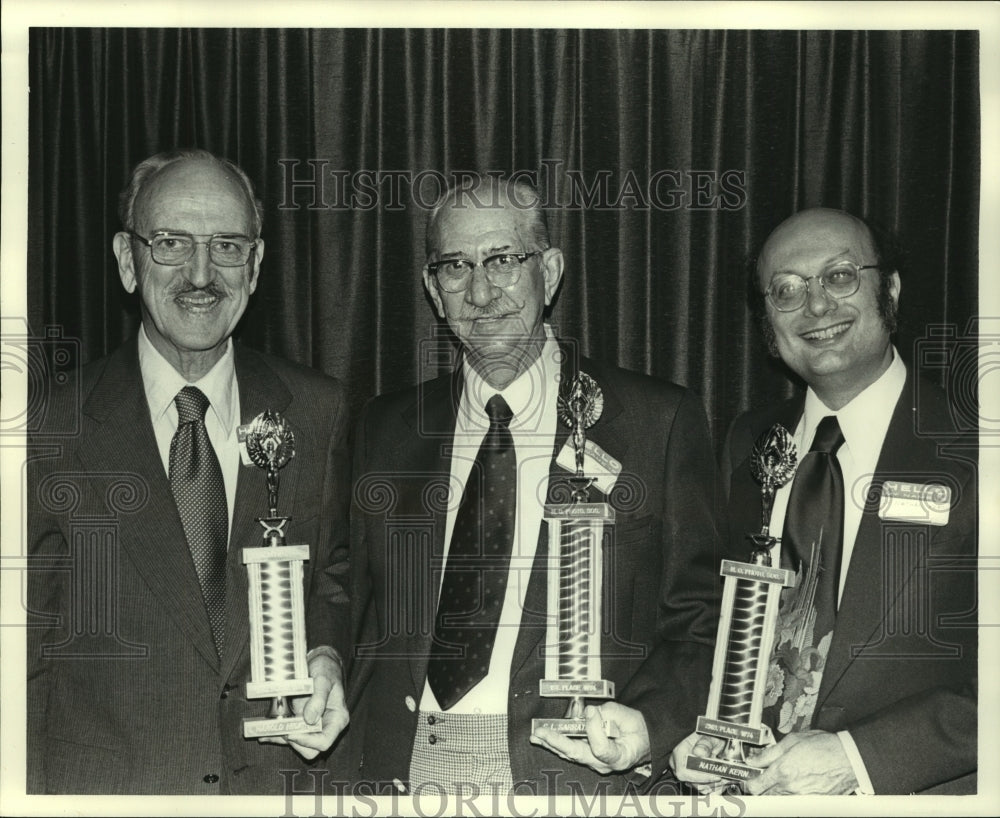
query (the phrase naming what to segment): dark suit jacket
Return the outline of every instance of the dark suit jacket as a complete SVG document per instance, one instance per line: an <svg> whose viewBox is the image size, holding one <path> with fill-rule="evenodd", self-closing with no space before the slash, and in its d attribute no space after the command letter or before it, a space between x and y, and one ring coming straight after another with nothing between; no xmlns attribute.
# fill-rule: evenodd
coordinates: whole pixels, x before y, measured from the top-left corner
<svg viewBox="0 0 1000 818"><path fill-rule="evenodd" d="M240 467L228 559L226 649L219 661L194 567L156 444L133 340L106 358L84 367L78 386L56 389L46 410L49 430L78 429L76 434L60 437L40 434L31 441L28 476L29 579L28 702L28 792L206 794L284 792L280 770L303 766L291 748L242 739L241 718L266 713L268 700L246 700L249 660L247 581L241 550L261 544L261 528L254 518L267 512L265 475L257 467ZM346 585L348 468L345 397L339 383L316 372L237 346L235 361L243 423L267 408L283 413L294 431L296 455L280 473L279 512L293 517L287 528L288 542L310 544L304 582L310 594L307 628L311 644L345 645L348 629Z"/></svg>
<svg viewBox="0 0 1000 818"><path fill-rule="evenodd" d="M722 498L703 409L697 398L683 388L584 359L579 367L597 380L605 396L603 415L586 435L623 464L623 471L609 501L618 510L613 543L605 553L602 658L603 677L615 681L619 700L642 710L650 731L654 769L662 772L674 744L693 729L707 696L716 626L719 559L715 501ZM373 399L359 421L355 451L352 520L352 618L356 631L355 664L348 686L353 719L349 742L360 779L385 789L395 778L407 783L418 709L423 690L443 552L451 446L462 379L448 375L404 391ZM508 699L508 742L516 794L595 790L602 776L529 743L532 717L563 717L568 700L539 697L539 680L545 677L543 647L546 604L547 525L542 524L511 669ZM620 774L606 779L611 792L623 790L626 780ZM552 456L566 443L568 430L559 427ZM572 376L572 356L567 355L565 376ZM553 462L551 474L566 476Z"/></svg>
<svg viewBox="0 0 1000 818"><path fill-rule="evenodd" d="M943 391L910 375L891 419L857 535L815 711L813 728L831 731L850 730L878 794L908 793L951 782L948 792L975 792L977 725L976 688L977 658L976 590L977 514L976 440L955 434ZM733 536L760 529L760 493L749 472L748 457L755 437L778 422L793 432L803 411L803 398L739 416L732 426L723 460L724 477L730 478L730 526ZM878 515L882 486L888 480L919 484L940 483L952 489L951 515L945 526L882 520Z"/></svg>

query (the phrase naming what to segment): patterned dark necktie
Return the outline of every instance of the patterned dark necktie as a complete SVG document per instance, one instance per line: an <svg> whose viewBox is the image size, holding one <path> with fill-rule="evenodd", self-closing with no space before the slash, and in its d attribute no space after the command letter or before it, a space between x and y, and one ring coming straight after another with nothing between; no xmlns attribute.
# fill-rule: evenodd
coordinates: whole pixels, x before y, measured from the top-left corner
<svg viewBox="0 0 1000 818"><path fill-rule="evenodd" d="M204 420L209 404L208 398L196 387L187 386L174 397L178 415L178 427L171 444L169 463L170 485L183 526L209 616L216 648L221 657L224 642L225 608L225 577L228 531L228 510L223 478L218 459L209 439Z"/></svg>
<svg viewBox="0 0 1000 818"><path fill-rule="evenodd" d="M782 534L782 562L794 570L801 568L798 586L783 593L771 674L780 673L780 686L772 680L773 692L764 699L772 704L764 720L783 733L809 729L835 624L843 546L843 524L845 501L843 474L836 455L844 440L836 415L823 417L817 428L811 449L801 460L791 488Z"/></svg>
<svg viewBox="0 0 1000 818"><path fill-rule="evenodd" d="M490 425L469 475L455 521L443 577L428 668L428 681L441 707L448 710L487 675L507 584L514 533L517 496L516 454L509 426L513 414L501 395L494 395L486 405Z"/></svg>

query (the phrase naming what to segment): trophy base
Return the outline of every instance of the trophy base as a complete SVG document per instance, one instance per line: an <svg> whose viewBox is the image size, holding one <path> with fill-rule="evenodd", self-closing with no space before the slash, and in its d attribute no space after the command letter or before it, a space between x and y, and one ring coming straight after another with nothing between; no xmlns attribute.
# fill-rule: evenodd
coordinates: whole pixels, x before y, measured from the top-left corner
<svg viewBox="0 0 1000 818"><path fill-rule="evenodd" d="M563 735L574 737L581 737L587 735L586 728L586 720L583 718L553 718L549 719L541 718L532 719L532 726L531 731L534 736L539 728L544 728Z"/></svg>
<svg viewBox="0 0 1000 818"><path fill-rule="evenodd" d="M726 761L721 759L706 758L695 756L688 756L686 763L686 769L709 774L732 781L747 781L759 776L763 770L743 763Z"/></svg>
<svg viewBox="0 0 1000 818"><path fill-rule="evenodd" d="M771 729L765 724L758 728L710 718L706 716L699 716L697 722L697 733L729 740L737 740L741 742L757 745L772 744L773 740Z"/></svg>
<svg viewBox="0 0 1000 818"><path fill-rule="evenodd" d="M284 736L303 733L314 733L322 731L322 719L311 725L307 723L303 717L299 716L272 718L268 717L246 718L242 720L244 738L250 739L254 738Z"/></svg>

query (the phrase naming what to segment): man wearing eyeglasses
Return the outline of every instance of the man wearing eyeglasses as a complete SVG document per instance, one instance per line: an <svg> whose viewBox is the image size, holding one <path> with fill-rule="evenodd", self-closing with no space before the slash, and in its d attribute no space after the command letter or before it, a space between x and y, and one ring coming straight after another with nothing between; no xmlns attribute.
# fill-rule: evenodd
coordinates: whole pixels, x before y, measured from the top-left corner
<svg viewBox="0 0 1000 818"><path fill-rule="evenodd" d="M748 754L750 763L763 771L746 784L749 794L838 794L975 793L977 760L977 636L975 624L977 525L976 441L956 434L945 394L906 367L892 341L901 283L891 245L861 220L841 211L814 208L789 217L767 239L750 279L751 302L772 352L807 384L805 396L736 418L724 452L724 478L728 478L731 536L760 531L760 488L751 476L750 458L753 442L777 422L793 434L799 460L795 477L776 493L769 531L782 535L771 562L797 572L797 586L784 590L763 702L763 719L778 741ZM687 769L688 755L711 756L720 750L722 741L690 735L673 753L672 765L679 777L705 788L718 787L719 780Z"/></svg>
<svg viewBox="0 0 1000 818"><path fill-rule="evenodd" d="M348 688L358 777L378 789L472 795L620 792L646 782L639 767L648 766L657 778L673 745L687 732L706 696L715 626L713 601L717 580L717 477L703 408L687 389L585 359L543 321L564 275L564 253L551 245L537 192L526 185L490 178L446 192L429 216L423 282L432 303L461 345L455 372L371 401L357 427L352 516L352 598L357 604L355 666ZM570 430L557 419L557 395L579 372L590 376L603 393L603 408L585 435L603 462L617 461L610 484L589 489L592 502L606 501L616 509L613 539L604 551L600 677L615 683L617 701L593 700L586 712L587 726L600 740L597 757L586 739L532 730L532 719L565 717L569 699L541 697L539 681L546 678L546 626L557 611L547 609L549 530L542 517L547 496L575 469Z"/></svg>
<svg viewBox="0 0 1000 818"><path fill-rule="evenodd" d="M241 460L239 428L267 409L281 413L295 436L295 456L280 473L279 513L292 517L291 537L311 547L305 571L308 632L318 645L343 646L347 632L346 562L347 468L345 399L341 384L312 370L233 344L231 337L257 285L265 242L260 238L261 209L247 175L233 163L201 150L158 154L137 165L121 198L122 229L112 243L123 286L140 297L141 323L137 338L83 370L79 394L56 390L49 415L72 414L77 437L34 441L42 447L29 475L29 535L34 563L52 568L29 573L29 610L46 626L29 629L28 793L220 794L285 792L283 771L303 766L289 747L243 739L242 718L266 715L269 699L246 699L250 673L247 578L241 552L263 541L257 520L269 507L263 471ZM287 740L307 760L329 747L347 723L339 655L328 646L308 660L316 691L292 705L322 731ZM81 519L105 519L113 530L107 551L91 553L79 545Z"/></svg>

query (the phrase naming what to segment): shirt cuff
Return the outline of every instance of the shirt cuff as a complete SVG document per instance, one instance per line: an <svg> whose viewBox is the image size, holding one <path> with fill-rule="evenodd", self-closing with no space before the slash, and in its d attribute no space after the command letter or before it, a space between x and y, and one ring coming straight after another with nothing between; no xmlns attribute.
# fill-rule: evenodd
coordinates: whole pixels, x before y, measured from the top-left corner
<svg viewBox="0 0 1000 818"><path fill-rule="evenodd" d="M863 760L854 741L849 732L845 730L836 733L840 740L858 783L858 787L854 790L856 795L874 795L874 789Z"/></svg>
<svg viewBox="0 0 1000 818"><path fill-rule="evenodd" d="M334 660L341 669L343 668L343 661L338 651L333 647L326 645L322 645L312 649L307 653L306 658L307 663L313 658L321 655L326 656Z"/></svg>

